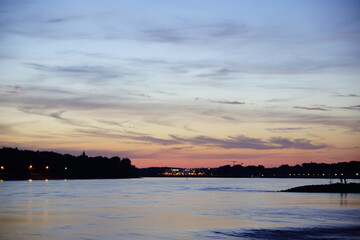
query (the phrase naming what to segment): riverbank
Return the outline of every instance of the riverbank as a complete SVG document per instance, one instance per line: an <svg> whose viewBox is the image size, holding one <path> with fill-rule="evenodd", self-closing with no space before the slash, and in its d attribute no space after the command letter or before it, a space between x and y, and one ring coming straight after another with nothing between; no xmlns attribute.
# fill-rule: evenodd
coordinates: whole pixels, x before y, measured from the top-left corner
<svg viewBox="0 0 360 240"><path fill-rule="evenodd" d="M351 183L347 184L335 183L337 184L317 185L311 185L301 186L281 191L284 192L317 192L322 193L320 192L327 193L360 193L360 184L358 183Z"/></svg>

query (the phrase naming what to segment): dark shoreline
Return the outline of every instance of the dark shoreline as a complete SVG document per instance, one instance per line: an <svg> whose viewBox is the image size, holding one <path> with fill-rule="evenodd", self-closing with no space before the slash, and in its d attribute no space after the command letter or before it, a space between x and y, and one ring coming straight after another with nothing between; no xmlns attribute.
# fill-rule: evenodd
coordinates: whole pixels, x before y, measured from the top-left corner
<svg viewBox="0 0 360 240"><path fill-rule="evenodd" d="M282 192L304 192L325 193L360 193L360 183L348 183L350 184L334 183L336 184L316 185L311 185L301 186L285 190L280 191Z"/></svg>
<svg viewBox="0 0 360 240"><path fill-rule="evenodd" d="M125 178L150 177L172 177L195 178L207 177L224 178L315 178L338 179L360 179L360 161L343 162L327 164L321 163L305 163L293 166L283 165L276 167L267 168L261 165L255 166L256 165L244 166L241 164L227 165L214 168L186 168L158 167L138 168L131 164L130 158L122 158L115 156L110 158L101 156L91 157L86 155L84 151L78 156L53 152L42 151L20 150L16 148L3 147L0 151L0 180L57 179L102 179Z"/></svg>

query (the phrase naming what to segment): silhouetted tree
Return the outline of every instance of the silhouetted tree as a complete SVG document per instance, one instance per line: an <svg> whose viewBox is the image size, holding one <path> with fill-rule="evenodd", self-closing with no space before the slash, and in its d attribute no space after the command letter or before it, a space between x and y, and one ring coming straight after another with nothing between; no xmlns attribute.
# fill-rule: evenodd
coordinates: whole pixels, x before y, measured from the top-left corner
<svg viewBox="0 0 360 240"><path fill-rule="evenodd" d="M70 178L122 178L137 177L138 175L136 167L132 165L130 159L126 158L122 160L118 157L107 158L105 157L89 157L85 155L85 153L77 157L67 154L63 155L55 152L37 152L26 150L21 150L10 148L2 148L0 151L0 179L31 179Z"/></svg>

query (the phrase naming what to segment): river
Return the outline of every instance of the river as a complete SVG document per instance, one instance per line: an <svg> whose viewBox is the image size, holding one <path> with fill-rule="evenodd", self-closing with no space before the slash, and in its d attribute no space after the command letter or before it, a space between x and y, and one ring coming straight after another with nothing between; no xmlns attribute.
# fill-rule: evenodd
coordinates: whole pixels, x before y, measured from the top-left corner
<svg viewBox="0 0 360 240"><path fill-rule="evenodd" d="M138 179L86 180L10 181L0 182L0 240L34 240L56 239L67 240L80 239L89 240L124 239L139 240L212 239L360 239L360 194L300 193L278 192L281 190L306 184L329 184L329 179L223 178L142 178ZM359 182L359 180L350 180L350 182Z"/></svg>

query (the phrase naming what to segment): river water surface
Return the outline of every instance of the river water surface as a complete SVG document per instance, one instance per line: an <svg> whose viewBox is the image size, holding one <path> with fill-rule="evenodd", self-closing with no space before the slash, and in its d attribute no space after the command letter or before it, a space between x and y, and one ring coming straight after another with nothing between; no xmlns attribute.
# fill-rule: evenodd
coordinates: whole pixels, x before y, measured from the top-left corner
<svg viewBox="0 0 360 240"><path fill-rule="evenodd" d="M0 240L57 239L67 240L80 239L88 240L125 239L138 240L175 239L360 239L360 194L298 193L277 192L284 189L309 184L327 184L330 180L316 179L212 178L144 178L140 179L90 180L11 181L0 182Z"/></svg>

